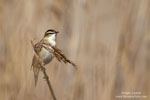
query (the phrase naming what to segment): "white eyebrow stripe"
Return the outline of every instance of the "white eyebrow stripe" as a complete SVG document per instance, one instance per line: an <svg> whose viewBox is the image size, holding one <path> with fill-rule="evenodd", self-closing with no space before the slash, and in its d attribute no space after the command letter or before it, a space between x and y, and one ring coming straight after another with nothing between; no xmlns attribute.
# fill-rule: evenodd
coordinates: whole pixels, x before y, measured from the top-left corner
<svg viewBox="0 0 150 100"><path fill-rule="evenodd" d="M46 33L53 34L55 34L53 33L55 32L49 31Z"/></svg>

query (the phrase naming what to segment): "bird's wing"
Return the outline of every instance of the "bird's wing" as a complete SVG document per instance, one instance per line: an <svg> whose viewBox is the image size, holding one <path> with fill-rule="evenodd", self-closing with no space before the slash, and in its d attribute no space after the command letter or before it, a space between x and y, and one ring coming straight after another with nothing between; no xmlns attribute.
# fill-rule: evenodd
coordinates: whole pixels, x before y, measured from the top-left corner
<svg viewBox="0 0 150 100"><path fill-rule="evenodd" d="M34 45L32 41L31 40L32 47L33 45L34 50L36 53L33 57L31 68L32 69L33 68L34 75L35 83L35 87L37 85L39 72L41 67L40 64L41 66L39 59L37 57L42 48L42 45L41 45L43 42L43 38L42 40ZM37 55L36 56L36 54L37 54Z"/></svg>
<svg viewBox="0 0 150 100"><path fill-rule="evenodd" d="M42 39L42 40L34 45L34 52L35 50L36 54L39 54L40 50L41 52L42 47L42 43L44 43L44 39Z"/></svg>

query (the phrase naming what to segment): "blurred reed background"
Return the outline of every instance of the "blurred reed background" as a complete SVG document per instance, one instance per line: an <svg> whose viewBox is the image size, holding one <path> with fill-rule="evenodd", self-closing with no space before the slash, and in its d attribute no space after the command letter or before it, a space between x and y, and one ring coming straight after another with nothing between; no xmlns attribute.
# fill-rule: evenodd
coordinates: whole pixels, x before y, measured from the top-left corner
<svg viewBox="0 0 150 100"><path fill-rule="evenodd" d="M49 92L48 87L43 78L43 74L41 72L38 83L36 88L34 85L34 80L33 73L30 69L32 60L34 53L30 41L34 39L39 40L43 37L45 31L51 28L59 31L60 33L57 39L57 46L63 51L66 56L78 65L78 70L76 71L71 65L67 65L60 63L55 59L50 64L46 66L54 91L58 100L117 100L116 95L120 95L122 91L130 92L134 91L139 92L143 95L150 96L150 22L150 0L37 0L0 0L0 100L52 100L52 96ZM146 100L150 100L150 97L143 99Z"/></svg>

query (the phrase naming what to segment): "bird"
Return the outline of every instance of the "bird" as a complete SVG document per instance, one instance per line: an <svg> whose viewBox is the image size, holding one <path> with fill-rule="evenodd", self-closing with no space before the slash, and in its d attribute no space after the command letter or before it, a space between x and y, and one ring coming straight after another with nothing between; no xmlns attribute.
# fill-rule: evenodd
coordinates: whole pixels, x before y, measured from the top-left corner
<svg viewBox="0 0 150 100"><path fill-rule="evenodd" d="M61 62L62 61L65 63L69 63L75 67L76 68L77 68L75 64L71 61L65 57L65 56L62 52L61 50L56 47L56 41L57 35L59 32L53 29L48 29L45 33L43 38L37 43L34 46L32 42L31 42L34 48L34 50L36 54L34 55L32 60L31 69L33 69L34 74L35 86L37 85L38 77L41 67L41 62L39 61L39 57L40 59L43 63L44 66L48 64L52 61L54 57L59 61ZM36 55L37 53L38 57Z"/></svg>

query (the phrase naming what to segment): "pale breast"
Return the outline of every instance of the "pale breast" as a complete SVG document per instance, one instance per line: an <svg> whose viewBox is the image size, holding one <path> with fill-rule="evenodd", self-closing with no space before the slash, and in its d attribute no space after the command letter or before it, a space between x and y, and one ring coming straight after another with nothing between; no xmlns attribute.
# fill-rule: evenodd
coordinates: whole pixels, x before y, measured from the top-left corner
<svg viewBox="0 0 150 100"><path fill-rule="evenodd" d="M54 56L50 53L44 48L42 48L41 52L39 54L41 58L42 60L43 58L44 63L47 64L52 60Z"/></svg>

